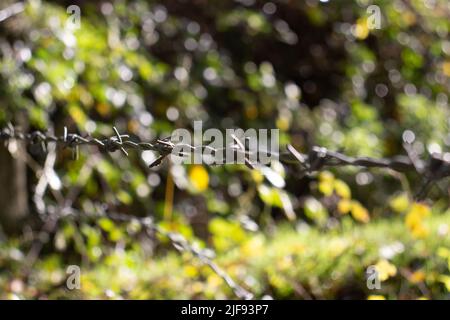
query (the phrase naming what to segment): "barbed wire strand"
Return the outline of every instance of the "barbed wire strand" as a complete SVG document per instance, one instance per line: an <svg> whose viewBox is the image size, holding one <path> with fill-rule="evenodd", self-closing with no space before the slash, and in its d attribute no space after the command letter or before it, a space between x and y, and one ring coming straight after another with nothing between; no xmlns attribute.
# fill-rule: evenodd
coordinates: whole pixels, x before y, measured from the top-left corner
<svg viewBox="0 0 450 320"><path fill-rule="evenodd" d="M414 153L411 140L403 144L408 155L400 155L388 158L352 157L336 151L331 151L323 147L313 146L309 152L305 154L298 151L291 145L286 146L287 151L276 153L265 151L258 151L259 154L264 154L268 156L276 156L282 163L298 165L298 178L327 168L345 166L355 166L363 168L385 168L400 172L415 172L422 177L422 183L414 198L418 200L423 200L431 186L437 181L450 176L450 153L432 153L427 161L422 160ZM114 152L118 150L128 157L127 149L133 149L142 151L149 150L159 152L159 157L149 165L150 168L160 165L165 158L172 154L182 157L188 155L183 149L188 149L191 153L206 150L216 153L229 150L241 155L244 159L244 164L251 169L255 169L259 165L251 161L255 155L253 151L248 151L241 139L234 135L231 136L235 143L223 148L214 148L208 145L199 147L181 143L173 143L170 138L158 139L154 142L132 141L128 134L120 134L116 127L113 127L114 135L100 139L89 136L84 137L75 133L69 133L65 126L63 136L57 136L39 131L35 131L28 133L21 133L10 124L0 131L0 140L7 141L13 139L22 140L30 144L41 144L43 151L48 143L58 143L73 150L77 159L80 145L95 145L103 152ZM224 162L210 162L210 166L227 164Z"/></svg>

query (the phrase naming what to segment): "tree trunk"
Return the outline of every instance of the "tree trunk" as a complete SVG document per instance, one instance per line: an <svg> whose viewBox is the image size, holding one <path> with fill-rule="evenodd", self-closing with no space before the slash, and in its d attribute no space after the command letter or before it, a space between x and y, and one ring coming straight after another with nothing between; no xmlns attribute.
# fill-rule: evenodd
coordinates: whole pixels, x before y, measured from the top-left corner
<svg viewBox="0 0 450 320"><path fill-rule="evenodd" d="M18 148L13 157L6 146L0 144L0 225L6 235L18 234L22 229L22 223L28 214L29 213L27 189L26 162L19 156L19 152L24 155L25 148L21 143L17 143Z"/></svg>

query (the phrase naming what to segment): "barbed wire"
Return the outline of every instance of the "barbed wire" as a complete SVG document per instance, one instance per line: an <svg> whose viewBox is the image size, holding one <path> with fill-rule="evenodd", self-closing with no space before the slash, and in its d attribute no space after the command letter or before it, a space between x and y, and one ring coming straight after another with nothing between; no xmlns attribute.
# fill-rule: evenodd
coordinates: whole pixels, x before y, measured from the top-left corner
<svg viewBox="0 0 450 320"><path fill-rule="evenodd" d="M277 156L280 162L292 165L297 165L297 178L322 170L334 167L349 166L354 166L362 168L384 168L403 173L412 172L418 173L422 180L421 186L414 196L415 200L423 200L431 186L437 181L450 176L450 153L432 153L427 161L420 159L412 146L413 139L404 139L404 147L407 155L400 155L388 158L354 157L335 151L329 150L323 147L313 146L308 153L301 153L291 145L286 146L287 150L276 154L268 151L257 151L261 154ZM116 127L112 127L115 135L99 139L89 136L84 136L74 133L69 133L65 126L63 136L57 136L39 131L34 131L27 133L22 133L10 124L0 131L0 140L8 141L14 139L24 141L29 144L40 144L43 150L47 149L47 143L58 143L67 148L72 148L75 157L78 157L79 147L83 145L95 145L103 152L114 152L119 150L128 157L128 149L143 151L149 150L157 152L159 156L149 166L150 168L160 165L167 156L174 154L185 157L186 152L177 150L187 149L191 152L197 152L199 148L203 150L208 149L213 152L225 151L229 150L243 155L245 164L249 169L254 169L259 165L251 161L254 157L254 152L246 149L243 141L236 136L231 135L235 142L224 148L213 148L209 146L198 147L182 143L174 143L169 138L157 139L153 142L133 141L128 134L120 134ZM214 162L209 165L220 165L227 164L226 162Z"/></svg>

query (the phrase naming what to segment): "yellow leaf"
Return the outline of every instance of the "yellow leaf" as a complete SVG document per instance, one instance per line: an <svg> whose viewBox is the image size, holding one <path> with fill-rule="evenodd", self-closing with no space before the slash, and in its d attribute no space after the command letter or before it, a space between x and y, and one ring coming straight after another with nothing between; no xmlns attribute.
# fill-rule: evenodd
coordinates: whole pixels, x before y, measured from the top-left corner
<svg viewBox="0 0 450 320"><path fill-rule="evenodd" d="M193 166L192 166L189 172L189 177L190 181L196 190L202 192L200 191L204 191L208 188L209 180L209 176L207 171L203 166L199 165L195 165Z"/></svg>
<svg viewBox="0 0 450 320"><path fill-rule="evenodd" d="M333 184L332 184L327 181L321 181L323 182L319 182L318 188L320 192L326 196L328 196L332 195L333 191Z"/></svg>
<svg viewBox="0 0 450 320"><path fill-rule="evenodd" d="M406 217L405 222L408 228L412 229L420 225L422 220L420 216L415 212L409 212Z"/></svg>
<svg viewBox="0 0 450 320"><path fill-rule="evenodd" d="M279 117L276 121L276 125L280 130L284 131L288 130L290 126L290 122L288 118L284 117Z"/></svg>
<svg viewBox="0 0 450 320"><path fill-rule="evenodd" d="M412 229L412 235L416 238L423 238L427 236L428 234L428 229L421 224Z"/></svg>
<svg viewBox="0 0 450 320"><path fill-rule="evenodd" d="M326 196L330 196L333 192L334 186L333 187L334 178L333 174L327 171L324 171L319 174L318 179L319 177L319 183L318 188L320 192Z"/></svg>
<svg viewBox="0 0 450 320"><path fill-rule="evenodd" d="M420 217L424 217L430 215L431 210L430 210L429 206L426 205L422 203L417 203L417 202L413 204L411 209L410 212L416 212Z"/></svg>
<svg viewBox="0 0 450 320"><path fill-rule="evenodd" d="M262 183L264 181L264 177L262 173L260 171L256 170L252 170L251 173L251 175L254 181L258 184Z"/></svg>
<svg viewBox="0 0 450 320"><path fill-rule="evenodd" d="M123 203L127 205L131 204L133 200L130 194L127 192L123 190L119 190L117 193L117 198Z"/></svg>
<svg viewBox="0 0 450 320"><path fill-rule="evenodd" d="M351 191L347 184L341 180L336 180L334 184L335 192L341 197L345 199L350 199L351 197Z"/></svg>
<svg viewBox="0 0 450 320"><path fill-rule="evenodd" d="M431 211L429 207L424 204L420 203L414 203L409 211L406 216L405 223L412 233L413 236L417 238L422 238L428 235L428 230L424 226L422 221L425 216L429 215Z"/></svg>
<svg viewBox="0 0 450 320"><path fill-rule="evenodd" d="M402 14L402 17L405 23L409 26L415 24L417 20L416 15L410 11L407 11Z"/></svg>
<svg viewBox="0 0 450 320"><path fill-rule="evenodd" d="M396 275L397 273L397 269L395 266L385 259L383 259L378 262L375 266L378 276L379 281L384 281Z"/></svg>
<svg viewBox="0 0 450 320"><path fill-rule="evenodd" d="M341 199L338 204L338 211L342 214L348 214L350 211L352 207L352 203L350 200L346 199Z"/></svg>
<svg viewBox="0 0 450 320"><path fill-rule="evenodd" d="M442 65L443 73L448 77L450 77L450 60L445 62Z"/></svg>
<svg viewBox="0 0 450 320"><path fill-rule="evenodd" d="M322 183L322 181L326 181L332 183L334 180L334 175L330 172L328 171L324 171L319 174L319 179Z"/></svg>
<svg viewBox="0 0 450 320"><path fill-rule="evenodd" d="M389 203L390 207L397 213L401 213L407 210L409 206L409 200L407 195L405 194L407 193L402 193L398 195L397 195L390 200Z"/></svg>
<svg viewBox="0 0 450 320"><path fill-rule="evenodd" d="M243 256L250 257L254 257L259 256L263 254L264 246L264 241L262 237L254 237L245 243L240 249Z"/></svg>
<svg viewBox="0 0 450 320"><path fill-rule="evenodd" d="M370 217L367 209L363 207L360 203L356 201L352 201L351 212L352 216L358 221L365 223L369 222L370 221Z"/></svg>
<svg viewBox="0 0 450 320"><path fill-rule="evenodd" d="M70 106L69 104L68 111L69 113L72 118L79 127L84 127L84 126L88 119L86 114L84 112L79 106L75 104L71 104Z"/></svg>
<svg viewBox="0 0 450 320"><path fill-rule="evenodd" d="M386 300L386 298L384 296L380 295L371 295L369 296L368 296L367 300Z"/></svg>
<svg viewBox="0 0 450 320"><path fill-rule="evenodd" d="M416 284L424 281L425 279L425 273L422 271L419 270L413 273L409 276L409 281L414 284Z"/></svg>
<svg viewBox="0 0 450 320"><path fill-rule="evenodd" d="M359 19L358 19L356 24L355 26L354 33L355 37L361 40L362 40L368 37L369 33L369 30L367 20L366 18L361 18Z"/></svg>
<svg viewBox="0 0 450 320"><path fill-rule="evenodd" d="M100 103L96 105L96 109L99 114L105 117L111 113L111 110L110 105L109 105L105 103Z"/></svg>
<svg viewBox="0 0 450 320"><path fill-rule="evenodd" d="M223 279L217 275L215 274L211 274L207 279L208 285L214 288L218 288L223 282Z"/></svg>
<svg viewBox="0 0 450 320"><path fill-rule="evenodd" d="M194 278L194 277L198 276L198 268L195 267L191 265L189 265L184 267L184 272L186 276L190 278Z"/></svg>

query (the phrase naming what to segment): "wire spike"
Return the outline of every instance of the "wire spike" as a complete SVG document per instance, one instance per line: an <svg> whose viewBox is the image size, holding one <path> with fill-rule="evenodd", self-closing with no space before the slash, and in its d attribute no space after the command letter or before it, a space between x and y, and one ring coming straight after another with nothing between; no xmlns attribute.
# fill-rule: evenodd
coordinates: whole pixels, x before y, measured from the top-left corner
<svg viewBox="0 0 450 320"><path fill-rule="evenodd" d="M116 135L119 142L122 143L122 137L119 132L115 126L113 126L113 130L114 130Z"/></svg>

